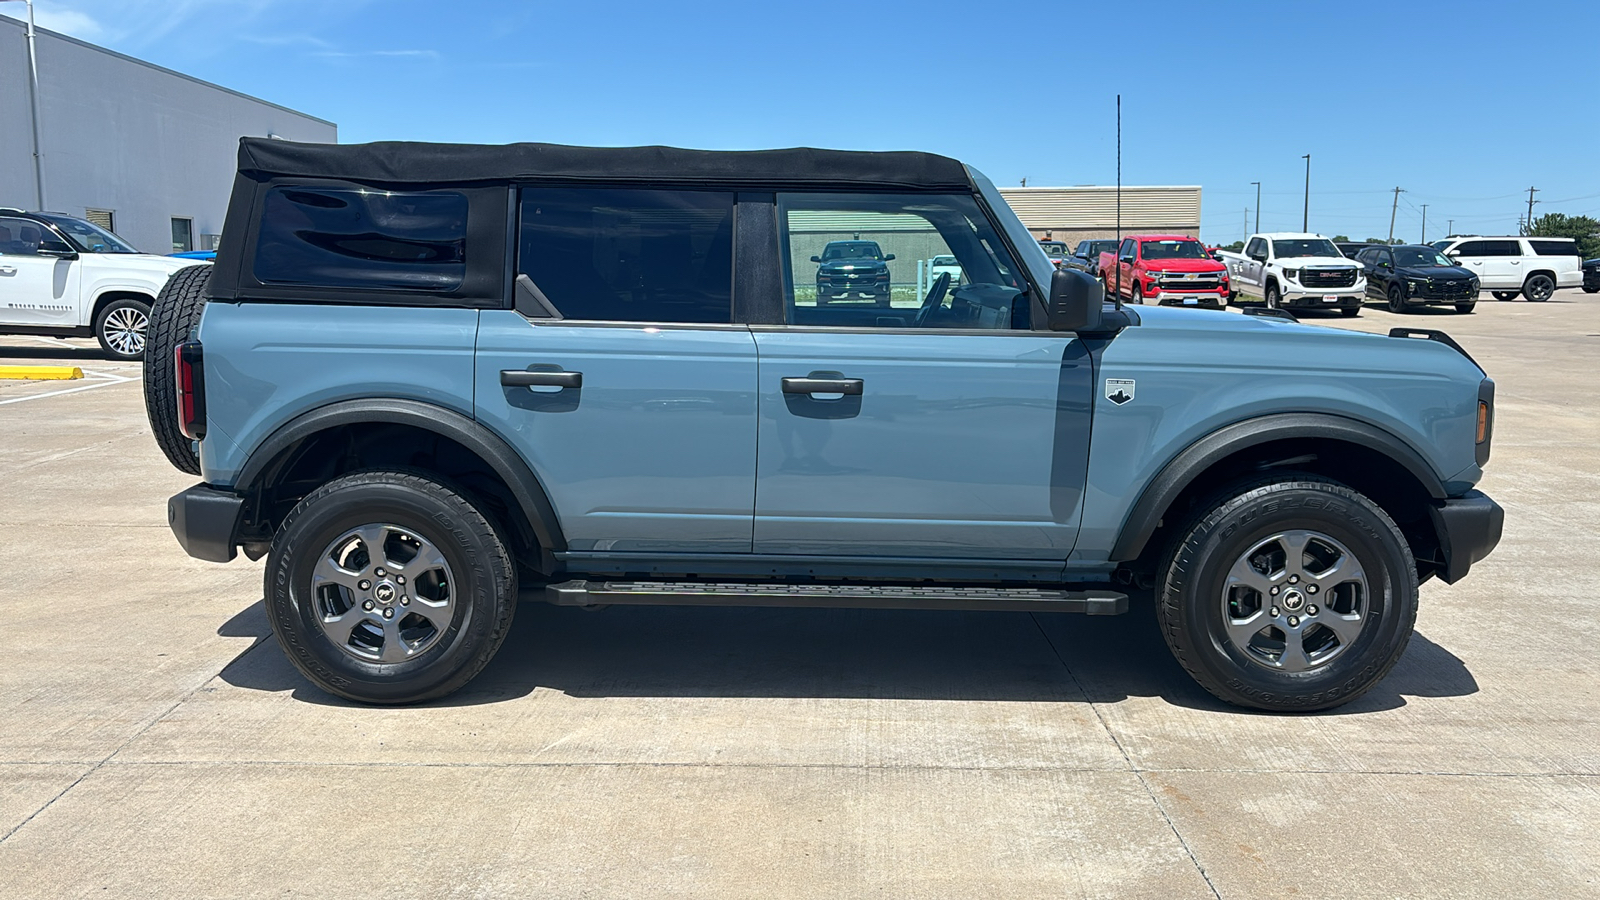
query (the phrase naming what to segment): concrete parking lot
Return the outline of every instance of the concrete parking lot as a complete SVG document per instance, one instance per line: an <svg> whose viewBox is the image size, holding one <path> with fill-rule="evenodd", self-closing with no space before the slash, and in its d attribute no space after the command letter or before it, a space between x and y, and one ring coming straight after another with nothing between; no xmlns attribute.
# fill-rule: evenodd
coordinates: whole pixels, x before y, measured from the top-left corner
<svg viewBox="0 0 1600 900"><path fill-rule="evenodd" d="M500 657L462 693L420 708L364 709L321 693L300 678L275 645L261 607L261 563L206 564L185 557L166 528L165 499L194 480L167 466L147 431L137 366L107 362L89 342L0 337L0 363L68 362L85 368L85 380L0 386L0 897L428 896L433 897L1566 897L1600 894L1600 296L1564 290L1546 304L1484 302L1468 317L1443 309L1400 317L1371 305L1359 319L1315 318L1326 326L1382 331L1399 324L1449 330L1499 383L1495 453L1482 487L1508 511L1502 545L1460 585L1426 584L1416 637L1395 671L1364 698L1326 715L1266 716L1224 707L1193 684L1167 654L1145 602L1118 618L992 613L616 608L597 612L524 604Z"/></svg>

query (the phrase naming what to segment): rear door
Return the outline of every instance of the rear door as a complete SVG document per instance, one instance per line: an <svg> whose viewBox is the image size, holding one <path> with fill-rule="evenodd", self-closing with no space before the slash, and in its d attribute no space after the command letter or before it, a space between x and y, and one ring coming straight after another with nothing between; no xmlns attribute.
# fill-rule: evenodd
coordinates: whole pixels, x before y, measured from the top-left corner
<svg viewBox="0 0 1600 900"><path fill-rule="evenodd" d="M1087 460L1091 366L1085 346L1072 335L1032 330L1023 275L974 201L967 195L781 194L777 198L779 241L783 254L782 325L752 325L759 351L760 408L754 549L769 554L1030 560L1059 567L1076 539ZM821 307L809 296L815 247L859 232L895 254L890 308L836 303ZM958 286L933 285L918 297L912 276L918 261L938 255L956 256L968 282Z"/></svg>
<svg viewBox="0 0 1600 900"><path fill-rule="evenodd" d="M751 546L756 445L756 347L748 327L731 325L733 194L704 191L529 187L520 192L516 272L529 278L516 289L540 294L563 318L536 315L537 305L481 313L476 362L476 414L527 458L551 499L571 551L583 553L748 553Z"/></svg>
<svg viewBox="0 0 1600 900"><path fill-rule="evenodd" d="M71 251L70 247L46 226L32 220L0 216L0 324L66 329L80 325L81 260L41 255L41 251Z"/></svg>
<svg viewBox="0 0 1600 900"><path fill-rule="evenodd" d="M1503 290L1520 289L1523 281L1520 243L1515 239L1474 239L1460 244L1449 255L1455 258L1470 271L1477 275L1483 288Z"/></svg>

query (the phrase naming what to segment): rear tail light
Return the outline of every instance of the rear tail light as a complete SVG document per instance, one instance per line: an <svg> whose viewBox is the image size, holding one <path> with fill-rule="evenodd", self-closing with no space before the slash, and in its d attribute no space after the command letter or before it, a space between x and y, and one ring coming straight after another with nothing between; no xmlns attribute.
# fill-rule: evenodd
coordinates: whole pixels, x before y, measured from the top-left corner
<svg viewBox="0 0 1600 900"><path fill-rule="evenodd" d="M205 434L206 416L202 344L193 341L179 344L174 352L177 381L177 411L181 431L192 440L203 440Z"/></svg>

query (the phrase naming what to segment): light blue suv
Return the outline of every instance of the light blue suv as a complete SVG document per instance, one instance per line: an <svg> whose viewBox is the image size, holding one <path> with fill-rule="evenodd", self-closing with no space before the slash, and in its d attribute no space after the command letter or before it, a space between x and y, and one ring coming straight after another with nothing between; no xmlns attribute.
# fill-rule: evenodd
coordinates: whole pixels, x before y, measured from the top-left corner
<svg viewBox="0 0 1600 900"><path fill-rule="evenodd" d="M176 274L154 309L148 376L150 423L170 460L204 480L170 500L171 528L190 555L220 562L265 556L268 617L290 660L319 687L362 702L401 703L437 698L466 684L501 646L519 598L566 604L718 604L990 609L1119 614L1152 587L1158 624L1177 658L1205 688L1229 702L1273 711L1326 709L1360 694L1391 669L1412 632L1420 580L1457 581L1499 541L1503 512L1474 488L1490 452L1494 385L1460 347L1435 331L1378 336L1297 324L1288 314L1246 316L1109 305L1087 274L1054 267L984 176L933 154L385 144L332 146L245 139L217 263ZM818 301L816 259L837 241L875 241L889 265L887 301ZM927 263L943 256L959 262L960 284Z"/></svg>

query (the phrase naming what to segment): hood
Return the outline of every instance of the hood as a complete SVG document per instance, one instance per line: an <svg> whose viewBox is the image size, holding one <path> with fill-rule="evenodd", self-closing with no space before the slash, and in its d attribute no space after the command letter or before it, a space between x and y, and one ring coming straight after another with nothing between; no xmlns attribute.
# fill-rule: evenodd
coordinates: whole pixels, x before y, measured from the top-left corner
<svg viewBox="0 0 1600 900"><path fill-rule="evenodd" d="M1274 264L1284 268L1355 268L1360 269L1359 264L1349 258L1340 256L1341 257L1300 257L1274 260Z"/></svg>
<svg viewBox="0 0 1600 900"><path fill-rule="evenodd" d="M197 264L206 264L200 261L145 253L127 254L93 253L82 253L78 259L100 268L149 273L153 275L168 275Z"/></svg>
<svg viewBox="0 0 1600 900"><path fill-rule="evenodd" d="M1472 273L1468 269L1458 266L1398 266L1395 271L1409 277L1432 279L1463 279L1472 277Z"/></svg>
<svg viewBox="0 0 1600 900"><path fill-rule="evenodd" d="M1217 273L1226 272L1225 264L1209 259L1181 259L1147 260L1144 264L1147 271L1156 272L1183 273Z"/></svg>

